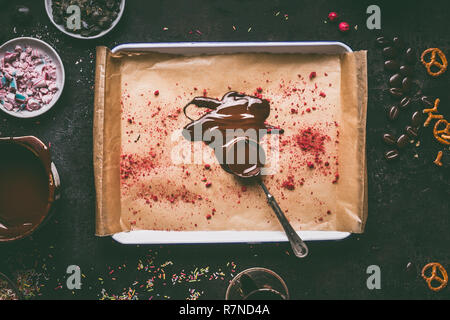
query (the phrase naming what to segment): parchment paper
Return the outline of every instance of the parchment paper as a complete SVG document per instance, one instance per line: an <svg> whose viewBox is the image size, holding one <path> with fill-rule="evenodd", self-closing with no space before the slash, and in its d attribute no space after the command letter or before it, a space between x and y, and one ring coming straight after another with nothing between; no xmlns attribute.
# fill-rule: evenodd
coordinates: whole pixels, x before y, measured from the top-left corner
<svg viewBox="0 0 450 320"><path fill-rule="evenodd" d="M367 196L365 142L367 92L366 51L336 55L268 54L241 54L186 57L153 53L124 53L113 55L106 47L98 47L95 96L94 141L94 164L97 201L96 234L102 236L128 230L282 230L258 185L244 184L223 170L214 158L213 151L201 142L190 143L178 133L189 121L180 111L193 97L203 95L220 98L228 91L233 90L251 95L260 93L271 102L270 124L282 127L286 131L274 140L271 134L262 143L269 157L278 140L281 149L275 174L265 176L264 181L296 230L329 230L362 233L367 216ZM314 162L314 156L298 147L296 137L308 127L327 137L324 143L325 151L313 169L306 164ZM174 163L172 156L187 148L191 150L182 163ZM202 163L192 163L195 154L204 156ZM286 181L293 183L291 188L282 187ZM315 78L309 79L311 72L317 73ZM199 116L204 110L197 110Z"/></svg>

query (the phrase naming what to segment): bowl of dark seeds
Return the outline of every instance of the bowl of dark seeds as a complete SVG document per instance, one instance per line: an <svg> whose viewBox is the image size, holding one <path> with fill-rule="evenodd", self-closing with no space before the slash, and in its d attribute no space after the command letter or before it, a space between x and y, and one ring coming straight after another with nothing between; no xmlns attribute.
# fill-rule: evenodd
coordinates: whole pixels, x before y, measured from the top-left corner
<svg viewBox="0 0 450 320"><path fill-rule="evenodd" d="M63 32L73 37L81 39L95 39L103 36L113 29L117 25L124 11L125 5L125 0L45 0L45 5L48 16L54 25Z"/></svg>

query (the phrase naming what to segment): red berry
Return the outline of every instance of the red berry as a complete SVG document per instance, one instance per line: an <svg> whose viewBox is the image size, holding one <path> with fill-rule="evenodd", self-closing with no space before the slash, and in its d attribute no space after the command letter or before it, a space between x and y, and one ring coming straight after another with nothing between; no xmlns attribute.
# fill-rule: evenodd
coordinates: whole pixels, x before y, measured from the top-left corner
<svg viewBox="0 0 450 320"><path fill-rule="evenodd" d="M339 29L341 32L345 32L349 31L350 27L348 23L346 22L341 22L339 25Z"/></svg>
<svg viewBox="0 0 450 320"><path fill-rule="evenodd" d="M159 95L159 90L155 90L157 91L154 91L154 95L157 96Z"/></svg>
<svg viewBox="0 0 450 320"><path fill-rule="evenodd" d="M328 14L328 18L331 22L335 22L338 18L339 17L337 13L335 12L331 12Z"/></svg>

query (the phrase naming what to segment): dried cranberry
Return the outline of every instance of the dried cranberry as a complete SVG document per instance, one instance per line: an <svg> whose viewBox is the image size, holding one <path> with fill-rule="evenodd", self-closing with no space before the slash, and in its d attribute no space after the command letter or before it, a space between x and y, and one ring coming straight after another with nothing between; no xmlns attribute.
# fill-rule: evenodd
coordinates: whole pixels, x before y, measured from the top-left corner
<svg viewBox="0 0 450 320"><path fill-rule="evenodd" d="M339 16L336 12L330 12L328 15L328 19L332 22L338 21L337 20Z"/></svg>
<svg viewBox="0 0 450 320"><path fill-rule="evenodd" d="M350 30L350 25L346 22L341 22L339 25L339 30L342 32L346 32Z"/></svg>

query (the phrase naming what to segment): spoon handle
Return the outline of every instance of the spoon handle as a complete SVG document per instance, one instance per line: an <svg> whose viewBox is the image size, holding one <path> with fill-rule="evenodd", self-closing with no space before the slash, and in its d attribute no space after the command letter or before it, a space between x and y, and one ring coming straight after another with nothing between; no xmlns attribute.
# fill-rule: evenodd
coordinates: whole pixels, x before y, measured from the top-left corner
<svg viewBox="0 0 450 320"><path fill-rule="evenodd" d="M275 213L283 228L286 234L291 245L292 249L294 253L297 257L302 258L306 257L308 253L308 248L289 222L273 196L268 190L264 183L259 178L259 183L266 195L268 203L269 203Z"/></svg>

